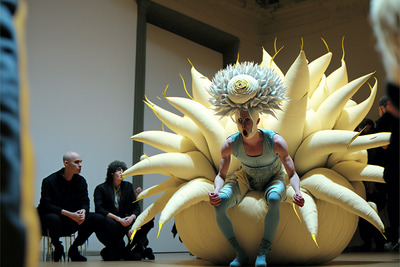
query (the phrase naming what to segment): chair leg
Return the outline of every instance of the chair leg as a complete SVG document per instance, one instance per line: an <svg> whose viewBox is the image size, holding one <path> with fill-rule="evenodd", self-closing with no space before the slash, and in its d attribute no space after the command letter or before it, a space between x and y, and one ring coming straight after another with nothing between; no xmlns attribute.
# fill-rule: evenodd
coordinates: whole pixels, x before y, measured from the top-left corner
<svg viewBox="0 0 400 267"><path fill-rule="evenodd" d="M64 247L64 251L65 255L68 255L68 249L70 245L71 244L68 244L67 240L67 236L64 237L64 242L65 246Z"/></svg>
<svg viewBox="0 0 400 267"><path fill-rule="evenodd" d="M47 250L46 261L51 261L53 260L52 256L53 258L53 245L52 247L51 240L49 234L49 230L47 230L47 237L46 235L47 241Z"/></svg>
<svg viewBox="0 0 400 267"><path fill-rule="evenodd" d="M44 256L45 258L45 238L43 235L41 239L42 247L42 258L43 262L45 260Z"/></svg>
<svg viewBox="0 0 400 267"><path fill-rule="evenodd" d="M84 246L84 254L86 257L87 253L87 245L89 241L87 239L86 241L83 246Z"/></svg>

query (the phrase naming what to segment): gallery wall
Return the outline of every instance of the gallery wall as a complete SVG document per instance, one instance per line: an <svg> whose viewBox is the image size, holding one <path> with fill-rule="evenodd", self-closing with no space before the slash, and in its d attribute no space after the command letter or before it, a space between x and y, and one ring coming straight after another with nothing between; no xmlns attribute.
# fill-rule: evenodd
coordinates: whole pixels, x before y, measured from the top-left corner
<svg viewBox="0 0 400 267"><path fill-rule="evenodd" d="M96 186L104 181L108 164L116 159L126 162L128 166L132 166L132 151L138 144L129 139L133 135L134 103L143 99L134 100L134 86L137 7L135 1L128 0L120 1L95 0L87 1L56 1L36 0L29 2L29 16L27 26L27 40L31 97L31 133L35 152L36 180L34 206L39 205L41 180L53 172L63 167L62 156L67 151L77 151L82 156L83 162L82 175L87 179L92 211L94 211L93 193ZM152 25L148 25L146 55L146 86L145 93L148 98L163 107L172 109L166 105L166 101L160 101L157 97L163 97L164 88L169 84L168 94L172 96L186 96L179 74L182 74L190 90L191 84L189 59L205 75L212 76L214 72L222 67L222 55ZM173 220L166 225L156 241L157 227L149 233L150 245L155 252L188 251L177 237L173 240L171 231ZM145 117L145 130L161 129L161 124L149 108L145 108L143 116ZM143 187L147 188L166 179L162 175L145 176ZM93 234L89 241L88 251L99 251L103 247ZM146 147L144 151L148 156L158 152ZM143 204L145 209L154 199L146 199ZM125 179L132 182L132 176Z"/></svg>

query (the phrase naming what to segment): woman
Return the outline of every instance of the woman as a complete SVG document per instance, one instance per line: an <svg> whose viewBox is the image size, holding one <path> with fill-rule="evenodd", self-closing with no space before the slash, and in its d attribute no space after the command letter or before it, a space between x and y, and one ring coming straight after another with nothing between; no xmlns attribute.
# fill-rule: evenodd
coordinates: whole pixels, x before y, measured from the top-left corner
<svg viewBox="0 0 400 267"><path fill-rule="evenodd" d="M97 186L94 192L95 212L100 214L106 217L103 230L101 235L97 235L100 241L106 246L101 252L103 260L120 260L123 256L125 245L123 238L128 232L131 226L141 211L139 205L136 201L136 196L131 183L124 180L121 173L127 169L126 163L117 160L110 163L107 170L107 176L105 182Z"/></svg>

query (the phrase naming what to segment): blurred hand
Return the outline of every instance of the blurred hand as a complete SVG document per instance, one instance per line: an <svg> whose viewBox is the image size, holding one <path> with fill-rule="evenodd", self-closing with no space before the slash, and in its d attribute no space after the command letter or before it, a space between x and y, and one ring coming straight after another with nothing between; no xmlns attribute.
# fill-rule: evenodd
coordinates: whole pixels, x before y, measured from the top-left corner
<svg viewBox="0 0 400 267"><path fill-rule="evenodd" d="M295 193L293 196L293 202L300 207L303 207L305 202L304 198L303 198L301 193L299 192L300 193Z"/></svg>
<svg viewBox="0 0 400 267"><path fill-rule="evenodd" d="M210 202L212 206L219 206L221 201L221 200L220 196L218 192L210 192L209 194Z"/></svg>
<svg viewBox="0 0 400 267"><path fill-rule="evenodd" d="M71 214L72 215L71 219L72 219L78 223L78 225L81 225L85 220L86 213L85 209L80 209L82 210L79 210Z"/></svg>
<svg viewBox="0 0 400 267"><path fill-rule="evenodd" d="M139 188L136 188L135 193L136 191L136 195L138 195L143 191L141 187L137 187Z"/></svg>

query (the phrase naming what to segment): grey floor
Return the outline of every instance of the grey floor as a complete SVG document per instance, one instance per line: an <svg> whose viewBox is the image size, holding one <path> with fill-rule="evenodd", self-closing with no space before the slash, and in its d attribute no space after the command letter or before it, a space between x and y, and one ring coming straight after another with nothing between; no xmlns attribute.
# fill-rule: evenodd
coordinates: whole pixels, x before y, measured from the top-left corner
<svg viewBox="0 0 400 267"><path fill-rule="evenodd" d="M58 267L62 265L87 267L134 267L161 267L184 266L188 267L201 266L216 266L211 263L192 256L188 253L164 253L160 254L155 254L156 259L153 261L136 261L132 262L128 261L118 261L108 262L102 261L100 256L88 256L88 262L40 262L39 267ZM374 267L400 267L400 258L398 253L389 252L375 253L348 252L340 255L332 261L322 265L317 265L321 267ZM297 265L293 265L293 267L304 267Z"/></svg>

